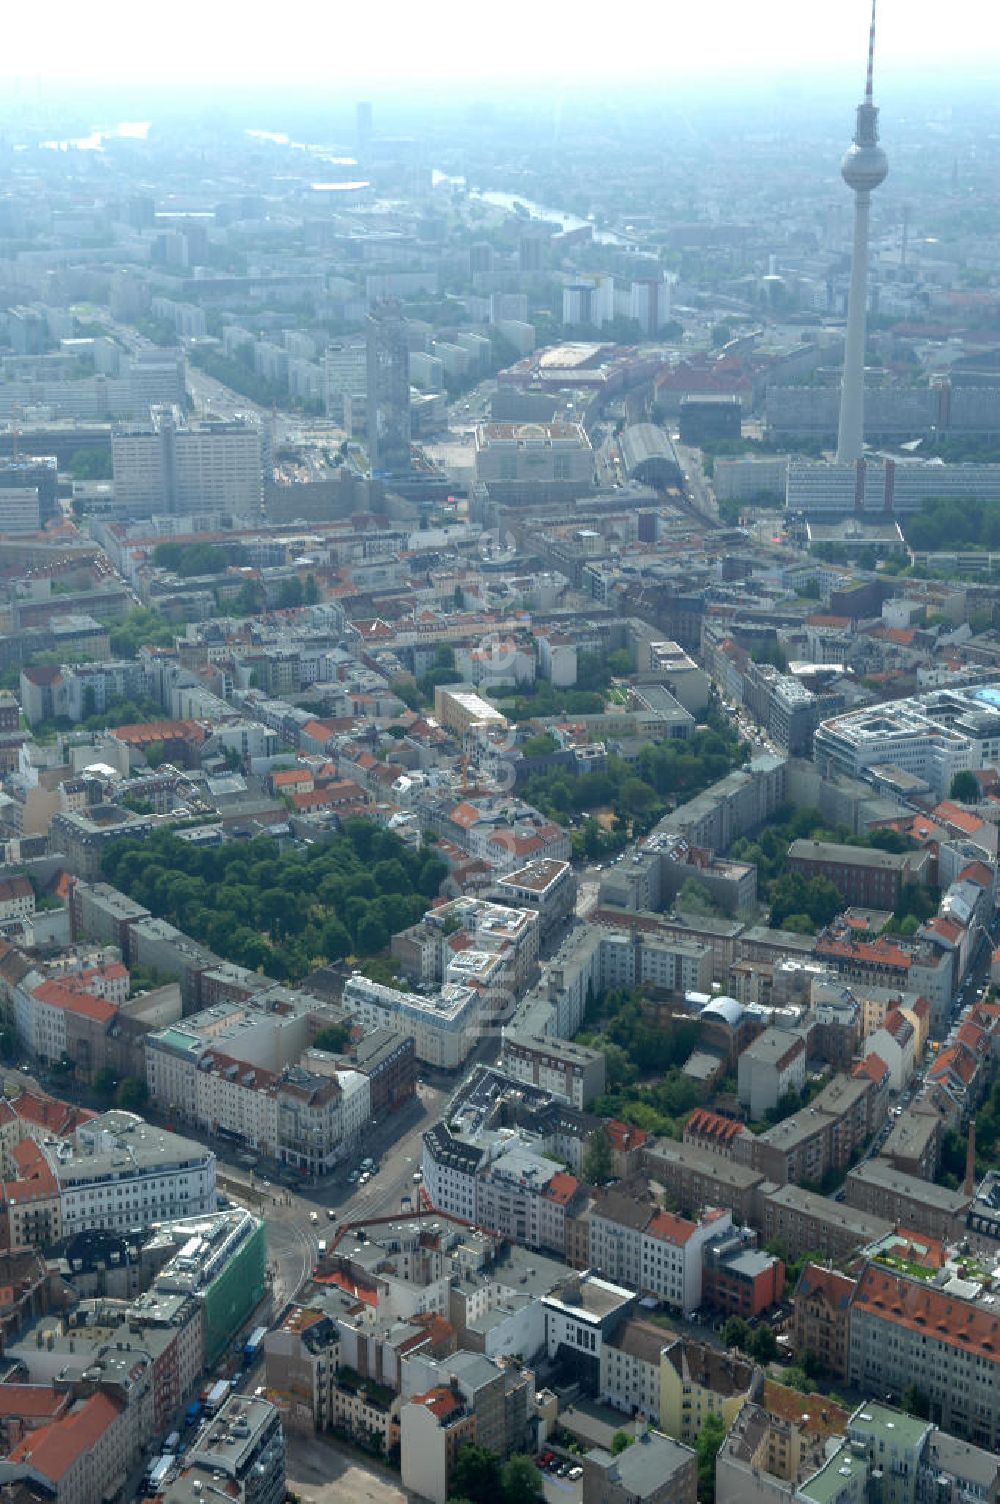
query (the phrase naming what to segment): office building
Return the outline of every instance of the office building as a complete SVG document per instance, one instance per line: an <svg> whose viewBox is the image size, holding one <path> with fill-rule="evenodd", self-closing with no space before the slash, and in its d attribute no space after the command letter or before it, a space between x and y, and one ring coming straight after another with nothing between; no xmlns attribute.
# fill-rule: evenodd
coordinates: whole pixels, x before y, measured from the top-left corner
<svg viewBox="0 0 1000 1504"><path fill-rule="evenodd" d="M164 1504L188 1504L191 1499L211 1499L218 1494L235 1504L281 1504L285 1497L285 1443L278 1410L265 1399L233 1393L216 1415L204 1423L185 1455L176 1477L163 1494Z"/></svg>
<svg viewBox="0 0 1000 1504"><path fill-rule="evenodd" d="M43 527L58 515L57 462L55 456L0 456L0 492L13 491L20 496L26 491L36 493L39 526ZM0 494L0 505L5 500Z"/></svg>
<svg viewBox="0 0 1000 1504"><path fill-rule="evenodd" d="M594 458L589 439L581 424L562 421L546 423L514 423L494 421L478 425L475 438L475 481L487 486L491 499L502 504L516 507L573 500L594 487Z"/></svg>
<svg viewBox="0 0 1000 1504"><path fill-rule="evenodd" d="M323 363L325 412L327 416L342 424L346 422L353 404L364 403L367 387L367 343L358 338L332 343L326 350Z"/></svg>
<svg viewBox="0 0 1000 1504"><path fill-rule="evenodd" d="M851 516L869 522L883 521L920 511L924 502L945 495L961 500L986 502L1000 499L1000 465L969 463L950 464L934 461L880 459L868 458L845 464L789 461L785 489L785 509L819 521Z"/></svg>
<svg viewBox="0 0 1000 1504"><path fill-rule="evenodd" d="M965 688L936 690L907 699L882 704L836 716L822 722L815 733L813 757L824 778L839 773L855 778L872 777L873 770L888 764L925 781L942 800L947 798L955 772L994 766L1000 761L1000 684L983 684Z"/></svg>
<svg viewBox="0 0 1000 1504"><path fill-rule="evenodd" d="M398 302L385 300L376 304L368 316L366 334L367 443L372 474L408 475L410 469L410 389L409 350L405 323Z"/></svg>
<svg viewBox="0 0 1000 1504"><path fill-rule="evenodd" d="M186 423L175 407L154 406L149 424L117 428L111 438L116 507L127 515L139 517L160 513L187 514L207 510L259 518L262 502L263 438L260 428L251 421Z"/></svg>

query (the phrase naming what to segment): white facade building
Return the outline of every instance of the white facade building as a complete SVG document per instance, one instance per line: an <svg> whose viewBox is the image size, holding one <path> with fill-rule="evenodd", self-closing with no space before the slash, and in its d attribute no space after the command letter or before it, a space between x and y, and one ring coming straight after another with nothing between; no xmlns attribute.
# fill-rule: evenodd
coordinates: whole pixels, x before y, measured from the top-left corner
<svg viewBox="0 0 1000 1504"><path fill-rule="evenodd" d="M77 1128L74 1143L48 1140L39 1145L59 1188L63 1234L70 1235L92 1227L121 1232L155 1222L216 1212L216 1154L201 1145L173 1133L153 1127L134 1114L114 1109Z"/></svg>

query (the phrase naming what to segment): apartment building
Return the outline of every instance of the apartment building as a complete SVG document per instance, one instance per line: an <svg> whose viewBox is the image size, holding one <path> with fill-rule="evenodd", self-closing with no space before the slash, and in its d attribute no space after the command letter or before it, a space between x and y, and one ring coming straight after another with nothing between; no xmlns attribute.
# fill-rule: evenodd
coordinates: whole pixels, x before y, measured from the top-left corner
<svg viewBox="0 0 1000 1504"><path fill-rule="evenodd" d="M540 920L531 910L510 908L472 897L462 897L430 910L419 923L393 936L391 950L407 978L424 986L461 979L455 972L460 967L466 971L494 969L486 990L497 993L489 1012L509 1012L496 1004L504 997L520 996L534 978L537 966Z"/></svg>
<svg viewBox="0 0 1000 1504"><path fill-rule="evenodd" d="M702 1305L723 1315L736 1315L748 1320L757 1317L781 1300L785 1286L785 1268L781 1259L756 1247L756 1236L751 1229L731 1227L711 1240L703 1250Z"/></svg>
<svg viewBox="0 0 1000 1504"><path fill-rule="evenodd" d="M694 1504L697 1497L697 1465L694 1451L657 1432L646 1429L641 1432L634 1445L615 1456L601 1448L592 1448L583 1459L582 1504Z"/></svg>
<svg viewBox="0 0 1000 1504"><path fill-rule="evenodd" d="M740 1054L738 1065L738 1086L739 1100L749 1111L751 1118L759 1121L767 1111L773 1110L787 1093L800 1091L805 1083L806 1041L802 1034L794 1030L769 1028Z"/></svg>
<svg viewBox="0 0 1000 1504"><path fill-rule="evenodd" d="M185 1455L177 1477L164 1494L165 1504L176 1504L218 1488L220 1481L227 1496L245 1504L281 1504L285 1496L285 1441L277 1409L265 1399L233 1394L225 1402L217 1414L203 1425Z"/></svg>
<svg viewBox="0 0 1000 1504"><path fill-rule="evenodd" d="M735 1221L756 1225L760 1188L766 1179L761 1173L743 1165L731 1162L695 1145L662 1139L643 1151L643 1164L646 1173L663 1186L684 1213L705 1206L724 1206L730 1209Z"/></svg>
<svg viewBox="0 0 1000 1504"><path fill-rule="evenodd" d="M543 858L496 877L493 892L500 902L538 914L540 939L546 938L573 917L576 894L576 880L571 866L567 861Z"/></svg>
<svg viewBox="0 0 1000 1504"><path fill-rule="evenodd" d="M762 1376L750 1360L680 1337L668 1342L663 1350L661 1364L660 1424L668 1434L687 1444L694 1444L709 1415L720 1415L728 1429L743 1406L760 1388Z"/></svg>
<svg viewBox="0 0 1000 1504"><path fill-rule="evenodd" d="M793 1315L792 1330L794 1349L797 1359L801 1362L808 1353L821 1363L826 1372L837 1378L847 1378L849 1354L850 1307L856 1281L836 1270L812 1263L806 1263L793 1296Z"/></svg>
<svg viewBox="0 0 1000 1504"><path fill-rule="evenodd" d="M659 1421L660 1399L661 1355L670 1335L665 1329L652 1323L632 1318L624 1321L602 1346L600 1365L600 1394L602 1402L613 1406L629 1415L642 1414L654 1427Z"/></svg>
<svg viewBox="0 0 1000 1504"><path fill-rule="evenodd" d="M838 1260L893 1232L895 1223L886 1217L873 1215L793 1185L789 1184L772 1190L765 1186L761 1188L759 1207L753 1219L765 1244L778 1241L789 1260L811 1253Z"/></svg>
<svg viewBox="0 0 1000 1504"><path fill-rule="evenodd" d="M880 1156L903 1174L929 1181L934 1181L939 1161L942 1135L941 1119L935 1114L908 1109L895 1119L891 1130L880 1151Z"/></svg>
<svg viewBox="0 0 1000 1504"><path fill-rule="evenodd" d="M894 853L830 842L801 839L793 841L789 847L787 869L809 880L816 877L828 878L840 892L846 904L894 911L898 906L903 887L929 882L932 859L930 851Z"/></svg>
<svg viewBox="0 0 1000 1504"><path fill-rule="evenodd" d="M592 1049L552 1035L537 1034L515 1024L504 1031L500 1062L504 1070L516 1079L549 1092L576 1107L584 1108L604 1091L606 1083L606 1058L603 1051Z"/></svg>
<svg viewBox="0 0 1000 1504"><path fill-rule="evenodd" d="M35 909L34 890L30 881L25 877L0 878L0 924L16 923L31 916Z"/></svg>
<svg viewBox="0 0 1000 1504"><path fill-rule="evenodd" d="M119 1231L187 1215L196 1215L216 1210L216 1160L213 1152L190 1140L147 1124L134 1114L114 1109L77 1128L72 1145L40 1146L60 1189L62 1227L65 1235L89 1226Z"/></svg>
<svg viewBox="0 0 1000 1504"><path fill-rule="evenodd" d="M400 1409L400 1424L403 1487L434 1504L445 1504L451 1489L451 1479L459 1452L463 1446L477 1440L476 1417L474 1411L461 1394L449 1387L441 1385L411 1397Z"/></svg>
<svg viewBox="0 0 1000 1504"><path fill-rule="evenodd" d="M928 1235L948 1242L964 1236L967 1216L973 1197L961 1189L954 1191L902 1172L882 1157L863 1161L848 1173L846 1184L846 1204L860 1211L890 1218L897 1224L917 1229Z"/></svg>
<svg viewBox="0 0 1000 1504"><path fill-rule="evenodd" d="M898 1396L911 1384L928 1398L931 1420L953 1434L996 1453L1000 1448L1000 1411L996 1399L1000 1377L1000 1318L988 1306L869 1262L861 1275L851 1301L848 1381L866 1391Z"/></svg>
<svg viewBox="0 0 1000 1504"><path fill-rule="evenodd" d="M437 1068L454 1069L463 1064L477 1041L483 1020L483 1009L479 994L469 987L447 982L429 996L399 991L382 985L356 973L348 979L343 992L343 1005L364 1031L389 1028L413 1036L417 1058Z"/></svg>
<svg viewBox="0 0 1000 1504"><path fill-rule="evenodd" d="M128 1429L125 1408L104 1392L95 1392L84 1398L76 1399L62 1417L29 1432L11 1451L8 1462L13 1478L37 1479L55 1504L98 1504L121 1489L133 1459L128 1443Z"/></svg>
<svg viewBox="0 0 1000 1504"><path fill-rule="evenodd" d="M730 1213L712 1209L696 1222L659 1209L649 1200L638 1200L615 1187L596 1191L589 1213L589 1253L591 1266L615 1281L631 1287L687 1315L701 1305L703 1254L706 1244L732 1226Z"/></svg>
<svg viewBox="0 0 1000 1504"><path fill-rule="evenodd" d="M886 1089L867 1075L837 1075L820 1091L810 1104L759 1135L739 1137L737 1158L763 1173L774 1184L820 1182L829 1171L845 1172L853 1157L885 1120L887 1110Z"/></svg>

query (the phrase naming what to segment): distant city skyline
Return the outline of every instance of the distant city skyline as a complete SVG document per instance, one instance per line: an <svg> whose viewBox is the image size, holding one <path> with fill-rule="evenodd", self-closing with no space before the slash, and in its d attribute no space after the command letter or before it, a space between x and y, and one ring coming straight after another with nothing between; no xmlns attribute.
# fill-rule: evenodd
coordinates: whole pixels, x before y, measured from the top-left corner
<svg viewBox="0 0 1000 1504"><path fill-rule="evenodd" d="M19 7L5 18L5 44L0 57L0 78L29 85L56 81L88 88L98 83L175 86L179 96L209 82L226 91L257 85L315 87L322 79L337 88L450 79L459 91L473 83L513 86L551 81L663 83L666 88L703 77L721 83L736 76L750 82L839 71L857 61L857 35L865 26L866 0L829 0L804 6L797 0L771 0L762 8L738 6L727 0L667 13L647 1L629 12L616 47L617 17L595 25L567 24L565 10L513 1L498 25L484 16L481 27L458 0L441 0L427 11L392 2L387 8L335 12L294 5L277 12L255 0L246 0L235 22L232 10L177 0L166 24L139 30L135 6L111 0L94 12L60 0L45 8ZM883 77L908 69L967 70L976 75L1000 61L1000 13L980 0L955 0L942 27L940 6L928 0L885 0L879 23Z"/></svg>

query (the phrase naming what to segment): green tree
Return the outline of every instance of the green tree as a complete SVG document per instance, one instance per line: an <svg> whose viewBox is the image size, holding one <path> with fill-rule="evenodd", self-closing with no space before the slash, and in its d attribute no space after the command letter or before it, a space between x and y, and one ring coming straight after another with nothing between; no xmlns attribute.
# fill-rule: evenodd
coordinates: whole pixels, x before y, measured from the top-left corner
<svg viewBox="0 0 1000 1504"><path fill-rule="evenodd" d="M349 1040L349 1030L346 1025L331 1025L318 1032L312 1042L314 1048L336 1054L342 1052Z"/></svg>
<svg viewBox="0 0 1000 1504"><path fill-rule="evenodd" d="M979 801L980 795L979 785L973 773L968 770L960 770L954 774L950 787L949 797L953 800L966 803L975 803Z"/></svg>
<svg viewBox="0 0 1000 1504"><path fill-rule="evenodd" d="M390 936L386 924L376 912L368 910L359 921L356 932L356 942L359 952L370 955L382 950L388 945Z"/></svg>
<svg viewBox="0 0 1000 1504"><path fill-rule="evenodd" d="M747 1351L750 1332L748 1325L742 1317L732 1316L726 1320L722 1334L724 1346L728 1349L737 1348L743 1351Z"/></svg>
<svg viewBox="0 0 1000 1504"><path fill-rule="evenodd" d="M750 1354L758 1363L765 1365L773 1361L777 1358L779 1350L775 1333L769 1325L760 1325L750 1333L748 1349Z"/></svg>
<svg viewBox="0 0 1000 1504"><path fill-rule="evenodd" d="M108 1066L100 1069L95 1073L92 1084L95 1093L99 1099L110 1102L113 1097L117 1083L117 1079L114 1072Z"/></svg>
<svg viewBox="0 0 1000 1504"><path fill-rule="evenodd" d="M632 662L631 655L628 650L623 648L614 650L607 655L606 662L609 673L616 677L628 677L632 672Z"/></svg>
<svg viewBox="0 0 1000 1504"><path fill-rule="evenodd" d="M613 1173L613 1163L610 1143L603 1128L598 1128L591 1133L586 1142L582 1165L583 1178L590 1184L595 1185L603 1184L609 1180Z"/></svg>
<svg viewBox="0 0 1000 1504"><path fill-rule="evenodd" d="M697 1471L698 1475L697 1496L700 1504L714 1504L716 1460L726 1435L726 1427L721 1415L712 1411L707 1417L703 1424L696 1441Z"/></svg>
<svg viewBox="0 0 1000 1504"><path fill-rule="evenodd" d="M148 1097L148 1090L144 1081L131 1077L125 1077L119 1085L115 1096L116 1104L119 1108L136 1113L141 1113L147 1105Z"/></svg>
<svg viewBox="0 0 1000 1504"><path fill-rule="evenodd" d="M930 1402L928 1396L916 1384L910 1383L903 1391L901 1398L901 1408L906 1413L925 1420L930 1419Z"/></svg>
<svg viewBox="0 0 1000 1504"><path fill-rule="evenodd" d="M543 1489L540 1473L531 1457L524 1454L514 1454L501 1468L501 1488L503 1504L533 1504L542 1497Z"/></svg>
<svg viewBox="0 0 1000 1504"><path fill-rule="evenodd" d="M469 1500L474 1504L495 1504L500 1491L500 1461L494 1452L474 1442L468 1442L459 1450L452 1473L451 1486L453 1493Z"/></svg>
<svg viewBox="0 0 1000 1504"><path fill-rule="evenodd" d="M705 885L693 878L687 878L677 893L675 904L677 909L686 914L708 916L717 916L721 912Z"/></svg>
<svg viewBox="0 0 1000 1504"><path fill-rule="evenodd" d="M611 1444L610 1450L612 1456L617 1456L633 1445L635 1438L624 1430L619 1429L614 1434Z"/></svg>

